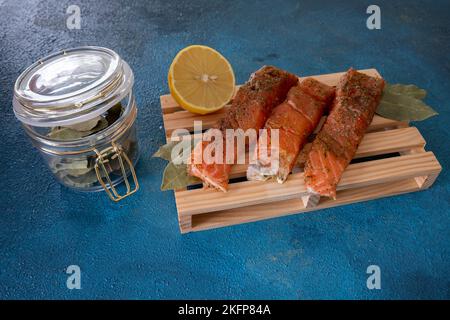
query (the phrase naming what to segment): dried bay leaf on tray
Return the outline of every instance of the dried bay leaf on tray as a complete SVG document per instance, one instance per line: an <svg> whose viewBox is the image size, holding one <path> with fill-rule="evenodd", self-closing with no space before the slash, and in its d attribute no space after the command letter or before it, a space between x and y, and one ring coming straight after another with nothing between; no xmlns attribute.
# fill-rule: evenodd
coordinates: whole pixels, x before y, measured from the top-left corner
<svg viewBox="0 0 450 320"><path fill-rule="evenodd" d="M163 174L163 178L161 186L161 190L174 190L186 188L189 185L202 182L197 178L189 175L187 169L187 165L185 164L176 165L171 162L165 167Z"/></svg>
<svg viewBox="0 0 450 320"><path fill-rule="evenodd" d="M177 141L173 141L161 146L153 155L152 157L158 157L168 161L171 161L171 156L173 148L180 142Z"/></svg>
<svg viewBox="0 0 450 320"><path fill-rule="evenodd" d="M438 113L429 106L424 103L421 99L425 98L426 94L426 91L414 85L410 85L394 84L395 85L386 84L382 98L376 112L379 115L391 119L399 121L421 121L438 114Z"/></svg>
<svg viewBox="0 0 450 320"><path fill-rule="evenodd" d="M183 148L188 148L189 146L193 147L194 141L183 140L181 141L172 141L160 147L153 157L158 157L169 161L164 170L161 186L161 190L173 190L182 189L192 184L201 183L199 179L188 174L187 165L184 160L191 155L189 151L193 149L184 149L189 152L183 152ZM176 145L178 153L174 159L172 159L172 152ZM173 161L177 163L176 165Z"/></svg>
<svg viewBox="0 0 450 320"><path fill-rule="evenodd" d="M390 84L386 83L385 87L384 92L388 91L393 93L405 95L418 99L423 99L425 98L427 94L426 90L422 89L415 85L411 84L406 85L402 84Z"/></svg>
<svg viewBox="0 0 450 320"><path fill-rule="evenodd" d="M178 141L173 141L169 142L162 146L154 153L152 157L158 157L168 161L181 162L185 162L190 155L194 147L194 143L195 143L194 139L188 139L184 140ZM173 155L173 150L177 145L176 155ZM174 156L173 160L172 156Z"/></svg>
<svg viewBox="0 0 450 320"><path fill-rule="evenodd" d="M427 119L433 116L439 114L427 105L420 100L415 99L416 101L406 104L387 101L381 101L376 113L383 117L399 121L419 121Z"/></svg>

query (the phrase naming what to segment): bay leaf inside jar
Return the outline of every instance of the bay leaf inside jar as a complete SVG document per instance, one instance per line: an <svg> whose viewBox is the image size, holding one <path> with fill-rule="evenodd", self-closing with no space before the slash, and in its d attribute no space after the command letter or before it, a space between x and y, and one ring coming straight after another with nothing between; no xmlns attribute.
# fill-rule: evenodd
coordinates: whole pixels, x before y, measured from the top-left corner
<svg viewBox="0 0 450 320"><path fill-rule="evenodd" d="M104 129L108 127L118 120L124 110L121 103L115 105L102 115L88 121L68 126L63 126L53 127L47 135L48 137L53 139L66 141L73 140L89 136L99 132Z"/></svg>
<svg viewBox="0 0 450 320"><path fill-rule="evenodd" d="M52 171L65 183L74 187L78 187L82 188L94 186L98 181L95 170L96 154L82 158L56 158L49 164ZM67 126L60 126L52 128L47 135L49 138L66 141L87 137L103 130L115 123L119 119L123 112L122 104L118 103L111 108L106 112L100 116L85 122ZM120 170L120 167L108 165L106 167L108 174ZM105 177L106 173L100 169L100 176Z"/></svg>

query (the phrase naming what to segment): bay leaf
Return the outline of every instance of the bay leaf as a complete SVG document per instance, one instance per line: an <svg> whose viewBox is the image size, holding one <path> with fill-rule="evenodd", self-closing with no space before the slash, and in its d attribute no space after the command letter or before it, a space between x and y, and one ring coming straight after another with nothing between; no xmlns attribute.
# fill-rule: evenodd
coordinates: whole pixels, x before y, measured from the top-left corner
<svg viewBox="0 0 450 320"><path fill-rule="evenodd" d="M64 159L64 161L60 161L52 165L58 170L74 170L85 169L89 167L89 163L87 159L79 159L73 160L69 159Z"/></svg>
<svg viewBox="0 0 450 320"><path fill-rule="evenodd" d="M160 147L153 155L153 157L158 157L169 161L164 170L161 186L161 190L174 190L186 188L189 185L201 183L201 180L188 174L186 161L188 157L190 157L195 142L193 138L192 140L172 141ZM175 151L177 154L172 155ZM173 149L177 146L177 150Z"/></svg>
<svg viewBox="0 0 450 320"><path fill-rule="evenodd" d="M102 118L101 116L98 116L94 118L84 122L78 123L71 125L65 126L65 127L78 131L89 131L96 127L98 123Z"/></svg>
<svg viewBox="0 0 450 320"><path fill-rule="evenodd" d="M170 161L177 163L181 163L181 162L185 163L190 156L192 150L193 150L195 141L192 138L192 141L188 140L176 141L172 141L160 147L153 155L153 157L158 157ZM177 150L174 151L179 153L173 155L173 150L177 145Z"/></svg>
<svg viewBox="0 0 450 320"><path fill-rule="evenodd" d="M168 161L171 161L171 155L173 148L180 142L178 141L172 141L168 143L164 145L163 145L154 153L152 157L158 157Z"/></svg>
<svg viewBox="0 0 450 320"><path fill-rule="evenodd" d="M69 173L63 176L62 177L65 183L71 185L71 186L81 188L93 186L94 184L98 182L98 179L95 170L92 170L82 175L73 175Z"/></svg>
<svg viewBox="0 0 450 320"><path fill-rule="evenodd" d="M376 112L379 115L383 117L399 121L419 121L427 119L438 114L438 113L421 100L426 96L426 91L414 85L403 85L399 84L391 85L387 84L381 100Z"/></svg>
<svg viewBox="0 0 450 320"><path fill-rule="evenodd" d="M47 136L53 139L60 140L72 140L81 138L87 135L89 135L89 132L79 131L70 128L64 127L55 127L49 132Z"/></svg>
<svg viewBox="0 0 450 320"><path fill-rule="evenodd" d="M86 174L92 170L93 170L93 168L89 168L87 167L83 169L69 169L67 170L67 174L73 176L77 176L75 177L81 176Z"/></svg>
<svg viewBox="0 0 450 320"><path fill-rule="evenodd" d="M117 103L117 104L110 108L107 112L105 117L109 125L113 124L121 115L123 110L121 103Z"/></svg>
<svg viewBox="0 0 450 320"><path fill-rule="evenodd" d="M105 118L101 117L101 118L98 122L96 126L90 130L89 134L87 135L90 135L94 133L98 132L104 129L109 126L109 124L107 120Z"/></svg>
<svg viewBox="0 0 450 320"><path fill-rule="evenodd" d="M398 94L406 95L411 97L414 98L423 100L426 96L427 94L426 90L422 89L415 85L411 84L406 85L402 84L390 84L386 83L384 90L384 92L388 92Z"/></svg>
<svg viewBox="0 0 450 320"><path fill-rule="evenodd" d="M101 117L97 122L96 126L92 130L86 131L81 131L68 127L55 127L49 132L47 136L53 139L62 140L72 140L82 138L93 134L102 130L108 126L108 122L105 118Z"/></svg>
<svg viewBox="0 0 450 320"><path fill-rule="evenodd" d="M185 164L176 165L171 162L169 162L165 168L163 173L163 177L161 187L161 191L168 190L173 190L182 189L192 184L201 183L201 181L197 178L189 175L187 169L187 165Z"/></svg>

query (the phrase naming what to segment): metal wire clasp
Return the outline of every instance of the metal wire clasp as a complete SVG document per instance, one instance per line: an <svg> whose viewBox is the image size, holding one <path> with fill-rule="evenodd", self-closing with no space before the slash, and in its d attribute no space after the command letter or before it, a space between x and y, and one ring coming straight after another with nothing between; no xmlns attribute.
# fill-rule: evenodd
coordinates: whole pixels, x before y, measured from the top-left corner
<svg viewBox="0 0 450 320"><path fill-rule="evenodd" d="M130 195L136 192L139 188L137 177L132 163L126 154L119 145L112 141L111 147L106 148L100 152L96 149L93 149L97 155L95 166L95 170L97 178L99 182L107 193L111 200L117 202ZM117 158L119 163L126 187L127 191L125 195L119 195L110 178L109 173L105 165L109 163L109 158L112 160ZM123 159L124 159L128 166L131 172L134 183L134 189L131 189L126 172ZM106 184L100 172L101 169L105 176Z"/></svg>

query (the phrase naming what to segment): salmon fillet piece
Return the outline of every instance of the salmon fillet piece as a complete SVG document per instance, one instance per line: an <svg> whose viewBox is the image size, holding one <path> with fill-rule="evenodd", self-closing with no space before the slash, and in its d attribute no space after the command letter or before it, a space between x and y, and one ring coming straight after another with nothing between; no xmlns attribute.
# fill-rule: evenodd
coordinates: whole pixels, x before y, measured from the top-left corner
<svg viewBox="0 0 450 320"><path fill-rule="evenodd" d="M345 169L353 158L367 128L371 122L382 95L384 84L384 79L369 76L350 68L340 79L336 89L336 96L334 100L332 109L324 125L314 140L306 161L304 174L305 184L309 192L336 199L336 188Z"/></svg>
<svg viewBox="0 0 450 320"><path fill-rule="evenodd" d="M272 109L284 100L290 88L297 84L298 80L297 76L272 66L264 66L252 74L248 82L239 88L237 93L225 115L213 128L220 130L223 134L223 141L224 146L223 150L226 150L225 129L241 129L245 131L249 129L259 130L263 127ZM209 163L204 162L196 163L195 159L203 159L203 150L216 141L203 141L196 145L191 155L191 162L188 166L188 173L199 178L203 181L205 186L213 187L223 191L227 191L228 185L229 175L232 165L225 163L226 155L221 155L223 160L223 164ZM235 152L235 161L238 152Z"/></svg>
<svg viewBox="0 0 450 320"><path fill-rule="evenodd" d="M255 164L249 165L247 172L247 178L250 180L265 180L271 177L276 177L279 183L283 183L287 178L294 166L298 155L306 142L309 135L314 131L327 107L332 101L335 93L335 89L312 78L306 78L300 82L297 86L292 87L288 93L287 98L284 102L276 107L266 122L265 127L267 130L263 132L259 139ZM274 129L278 129L278 144L274 144L271 140L271 133ZM271 154L272 149L278 153L278 157L274 154L272 159Z"/></svg>

